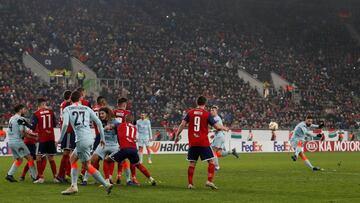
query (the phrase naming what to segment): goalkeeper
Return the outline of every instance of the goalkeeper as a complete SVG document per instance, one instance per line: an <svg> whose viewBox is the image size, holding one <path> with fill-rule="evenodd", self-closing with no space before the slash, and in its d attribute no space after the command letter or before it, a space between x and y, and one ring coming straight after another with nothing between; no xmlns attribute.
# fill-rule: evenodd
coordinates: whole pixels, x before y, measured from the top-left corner
<svg viewBox="0 0 360 203"><path fill-rule="evenodd" d="M310 128L321 128L325 125L322 122L320 125L316 125L312 124L313 122L313 118L311 115L307 115L305 121L301 122L295 127L293 137L291 138L290 143L295 152L293 156L291 156L292 160L296 161L300 155L301 159L306 163L304 164L314 171L316 171L323 170L319 167L314 167L305 155L303 150L303 146L305 139L306 136L315 136L319 137L322 135L315 135L311 133Z"/></svg>

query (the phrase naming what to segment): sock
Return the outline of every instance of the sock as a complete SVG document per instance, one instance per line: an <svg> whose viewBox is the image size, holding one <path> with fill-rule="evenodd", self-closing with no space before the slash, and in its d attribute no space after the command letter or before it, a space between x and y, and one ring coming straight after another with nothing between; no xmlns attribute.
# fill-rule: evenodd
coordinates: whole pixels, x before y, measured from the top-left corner
<svg viewBox="0 0 360 203"><path fill-rule="evenodd" d="M95 162L91 165L94 167L98 170L100 166L99 161L97 162Z"/></svg>
<svg viewBox="0 0 360 203"><path fill-rule="evenodd" d="M110 180L112 176L113 175L115 166L115 162L111 161L108 162L109 166L109 176Z"/></svg>
<svg viewBox="0 0 360 203"><path fill-rule="evenodd" d="M148 160L151 160L151 152L149 147L147 147L147 150Z"/></svg>
<svg viewBox="0 0 360 203"><path fill-rule="evenodd" d="M65 175L70 176L71 174L71 168L70 157L68 157L65 169Z"/></svg>
<svg viewBox="0 0 360 203"><path fill-rule="evenodd" d="M139 155L140 163L143 163L143 153L141 149L141 153L139 150Z"/></svg>
<svg viewBox="0 0 360 203"><path fill-rule="evenodd" d="M213 163L209 163L208 168L208 181L211 182L212 182L214 177L215 171L215 165Z"/></svg>
<svg viewBox="0 0 360 203"><path fill-rule="evenodd" d="M131 174L132 178L136 178L136 168L135 164L131 164L130 168L131 170Z"/></svg>
<svg viewBox="0 0 360 203"><path fill-rule="evenodd" d="M36 163L37 167L37 171L38 175L39 178L43 178L43 175L41 174L42 168L42 160L38 160L36 161L37 165Z"/></svg>
<svg viewBox="0 0 360 203"><path fill-rule="evenodd" d="M13 175L14 175L18 167L21 165L22 161L16 160L15 160L12 165L7 174L12 176Z"/></svg>
<svg viewBox="0 0 360 203"><path fill-rule="evenodd" d="M150 178L150 174L148 170L145 168L143 164L139 164L135 166L148 178Z"/></svg>
<svg viewBox="0 0 360 203"><path fill-rule="evenodd" d="M125 171L126 180L127 182L131 181L131 173L130 168L126 168Z"/></svg>
<svg viewBox="0 0 360 203"><path fill-rule="evenodd" d="M313 166L309 160L305 160L304 162L306 166L310 167L309 168L313 169Z"/></svg>
<svg viewBox="0 0 360 203"><path fill-rule="evenodd" d="M118 162L118 174L117 175L121 177L123 169L124 162L120 162L119 164Z"/></svg>
<svg viewBox="0 0 360 203"><path fill-rule="evenodd" d="M49 160L49 164L50 164L53 176L54 177L56 177L57 172L56 165L55 161L53 160Z"/></svg>
<svg viewBox="0 0 360 203"><path fill-rule="evenodd" d="M109 179L109 170L110 166L108 165L111 164L107 161L104 161L103 164L104 177L105 179Z"/></svg>
<svg viewBox="0 0 360 203"><path fill-rule="evenodd" d="M35 179L36 179L36 170L34 164L34 160L29 160L27 164L32 178Z"/></svg>
<svg viewBox="0 0 360 203"><path fill-rule="evenodd" d="M83 167L81 170L81 174L84 175L85 175L86 171Z"/></svg>
<svg viewBox="0 0 360 203"><path fill-rule="evenodd" d="M72 186L77 187L78 171L78 167L77 162L75 162L71 164L71 180Z"/></svg>
<svg viewBox="0 0 360 203"><path fill-rule="evenodd" d="M93 176L95 180L102 184L103 186L107 186L107 184L105 180L98 170L93 166L90 164L89 163L87 172Z"/></svg>
<svg viewBox="0 0 360 203"><path fill-rule="evenodd" d="M59 170L58 177L64 178L65 176L65 175L67 168L69 160L69 155L63 155L61 160Z"/></svg>
<svg viewBox="0 0 360 203"><path fill-rule="evenodd" d="M193 185L193 178L195 167L193 166L189 166L188 169L188 183L192 185Z"/></svg>
<svg viewBox="0 0 360 203"><path fill-rule="evenodd" d="M297 147L296 147L295 151L295 155L298 159L298 157L301 152L301 148Z"/></svg>
<svg viewBox="0 0 360 203"><path fill-rule="evenodd" d="M25 177L27 172L28 172L29 168L28 164L26 164L23 169L23 171L21 177Z"/></svg>
<svg viewBox="0 0 360 203"><path fill-rule="evenodd" d="M221 151L216 151L215 153L216 157L221 157L222 155Z"/></svg>
<svg viewBox="0 0 360 203"><path fill-rule="evenodd" d="M41 173L41 178L44 178L44 170L45 172L47 162L46 157L45 157L41 159L41 166L40 171L41 169L40 175Z"/></svg>
<svg viewBox="0 0 360 203"><path fill-rule="evenodd" d="M88 174L87 170L83 176L83 181L88 181L89 173Z"/></svg>
<svg viewBox="0 0 360 203"><path fill-rule="evenodd" d="M219 167L219 161L217 156L215 156L214 159L214 163L216 167Z"/></svg>

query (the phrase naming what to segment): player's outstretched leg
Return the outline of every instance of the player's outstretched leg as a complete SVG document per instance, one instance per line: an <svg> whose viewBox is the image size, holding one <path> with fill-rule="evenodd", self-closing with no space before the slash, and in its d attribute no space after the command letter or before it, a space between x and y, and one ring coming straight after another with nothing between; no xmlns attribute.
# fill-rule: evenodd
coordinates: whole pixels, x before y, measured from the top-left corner
<svg viewBox="0 0 360 203"><path fill-rule="evenodd" d="M320 171L323 170L319 167L314 167L303 152L302 151L299 155L304 162L304 164L314 171Z"/></svg>
<svg viewBox="0 0 360 203"><path fill-rule="evenodd" d="M144 176L148 178L151 184L151 185L155 186L156 184L156 182L154 178L152 178L149 172L143 164L137 163L139 164L131 164L131 168L133 179L134 180L136 180L136 171L135 173L136 169L134 168L138 168L144 175Z"/></svg>
<svg viewBox="0 0 360 203"><path fill-rule="evenodd" d="M212 189L218 189L213 182L213 180L215 173L215 166L213 160L209 160L208 163L208 179L206 183L206 186L211 188Z"/></svg>
<svg viewBox="0 0 360 203"><path fill-rule="evenodd" d="M61 194L65 195L69 195L74 194L78 192L77 182L78 176L78 167L77 160L73 160L71 164L71 186L67 189L66 190L61 192Z"/></svg>
<svg viewBox="0 0 360 203"><path fill-rule="evenodd" d="M83 164L88 164L86 165L87 171L88 173L93 176L93 178L104 186L107 192L107 194L110 194L113 186L112 184L106 182L106 181L101 174L95 167L90 164L90 162L88 162Z"/></svg>
<svg viewBox="0 0 360 203"><path fill-rule="evenodd" d="M196 163L195 161L191 161L189 162L188 173L188 188L190 189L194 189L193 180L194 173L195 169Z"/></svg>
<svg viewBox="0 0 360 203"><path fill-rule="evenodd" d="M16 159L13 163L11 167L7 173L7 176L4 178L10 182L17 182L17 181L13 176L17 170L18 167L20 166L22 162L22 158L17 158L19 159Z"/></svg>

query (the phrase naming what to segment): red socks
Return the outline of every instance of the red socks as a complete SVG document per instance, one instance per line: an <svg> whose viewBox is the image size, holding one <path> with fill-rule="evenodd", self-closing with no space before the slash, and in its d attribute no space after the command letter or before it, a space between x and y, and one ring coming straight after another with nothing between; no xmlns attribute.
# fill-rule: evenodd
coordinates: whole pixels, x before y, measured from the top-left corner
<svg viewBox="0 0 360 203"><path fill-rule="evenodd" d="M59 169L58 177L64 178L65 176L65 174L67 170L67 168L71 168L70 165L69 155L63 155L61 161Z"/></svg>
<svg viewBox="0 0 360 203"><path fill-rule="evenodd" d="M215 174L215 165L213 163L209 163L208 168L208 181L211 182L212 182Z"/></svg>
<svg viewBox="0 0 360 203"><path fill-rule="evenodd" d="M46 158L43 158L39 161L37 161L37 166L38 176L39 178L43 178L44 176L43 174L46 167Z"/></svg>
<svg viewBox="0 0 360 203"><path fill-rule="evenodd" d="M193 166L189 166L188 169L188 183L192 185L193 185L193 178L195 167Z"/></svg>
<svg viewBox="0 0 360 203"><path fill-rule="evenodd" d="M120 162L122 163L118 163L118 176L121 176L122 175L123 167L124 162Z"/></svg>
<svg viewBox="0 0 360 203"><path fill-rule="evenodd" d="M23 169L23 171L21 177L25 177L27 172L28 172L29 168L28 164L26 164Z"/></svg>
<svg viewBox="0 0 360 203"><path fill-rule="evenodd" d="M150 175L149 171L145 168L143 164L139 164L135 166L148 178L150 177Z"/></svg>
<svg viewBox="0 0 360 203"><path fill-rule="evenodd" d="M109 179L109 169L110 171L109 167L110 168L109 164L111 164L107 161L103 161L103 165L104 177L105 179Z"/></svg>
<svg viewBox="0 0 360 203"><path fill-rule="evenodd" d="M56 165L55 161L53 160L49 160L49 161L54 178L55 177L56 177L57 172Z"/></svg>

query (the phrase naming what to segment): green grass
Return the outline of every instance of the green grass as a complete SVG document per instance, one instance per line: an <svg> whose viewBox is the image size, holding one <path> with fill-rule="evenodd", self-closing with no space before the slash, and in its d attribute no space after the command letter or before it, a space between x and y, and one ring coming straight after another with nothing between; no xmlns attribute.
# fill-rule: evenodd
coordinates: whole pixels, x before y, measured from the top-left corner
<svg viewBox="0 0 360 203"><path fill-rule="evenodd" d="M63 196L59 193L69 186L51 183L50 171L47 167L46 175L48 182L42 185L35 185L31 183L28 175L26 181L22 183L9 183L2 177L0 181L0 202L46 202L50 203L57 202L126 202L147 202L151 203L162 202L269 202L360 202L360 170L359 153L307 153L308 158L315 164L326 169L322 172L313 172L304 166L301 160L294 162L290 160L290 155L286 153L260 153L258 154L241 154L240 160L230 157L220 158L221 170L216 174L215 182L219 188L216 192L204 187L207 176L207 164L199 163L195 171L194 183L197 189L193 190L186 189L187 183L187 163L184 155L161 155L153 156L153 166L146 165L152 174L159 182L158 186L154 187L147 184L142 175L138 172L139 179L143 184L139 187L116 186L110 196L106 195L104 190L96 185L91 185L84 187L79 186L79 193L73 196ZM12 161L10 157L0 157L0 174L4 177ZM18 180L20 169L15 176ZM341 161L341 166L337 165Z"/></svg>

